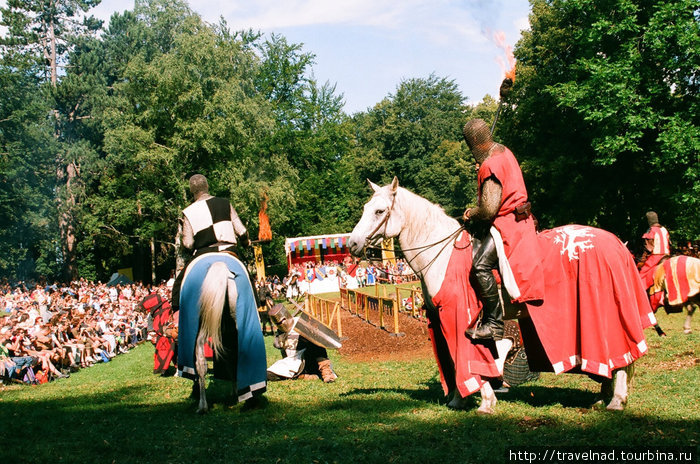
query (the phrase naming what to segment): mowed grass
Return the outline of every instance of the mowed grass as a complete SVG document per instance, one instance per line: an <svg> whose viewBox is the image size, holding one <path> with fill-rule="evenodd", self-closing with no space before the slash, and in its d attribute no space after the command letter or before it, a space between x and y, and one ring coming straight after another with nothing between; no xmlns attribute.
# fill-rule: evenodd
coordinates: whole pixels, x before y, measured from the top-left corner
<svg viewBox="0 0 700 464"><path fill-rule="evenodd" d="M315 381L292 381L269 383L265 407L249 411L226 402L230 382L210 382L208 390L214 407L207 416L195 415L196 404L187 399L192 382L177 378L152 375L152 345L143 345L106 363L73 374L70 378L35 387L13 385L0 390L0 416L5 438L0 448L0 463L45 462L108 463L340 463L507 462L506 448L516 446L559 446L584 445L649 446L670 445L697 446L700 414L698 389L699 330L687 336L681 330L684 315L658 315L669 336L662 339L651 330L647 331L650 353L638 362L628 409L620 414L589 409L599 386L584 376L543 374L538 381L519 386L500 396L496 414L488 416L477 415L478 395L473 396L474 407L464 412L446 409L434 360L427 359L404 362L355 363L330 353L339 378L333 385ZM267 336L268 364L280 358Z"/></svg>

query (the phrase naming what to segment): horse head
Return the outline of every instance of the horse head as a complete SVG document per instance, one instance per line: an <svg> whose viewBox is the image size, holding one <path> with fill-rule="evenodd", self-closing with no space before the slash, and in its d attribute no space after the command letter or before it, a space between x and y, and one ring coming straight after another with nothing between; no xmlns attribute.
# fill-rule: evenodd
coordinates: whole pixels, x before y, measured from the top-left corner
<svg viewBox="0 0 700 464"><path fill-rule="evenodd" d="M399 185L399 180L395 176L391 184L381 187L368 180L368 182L374 193L368 202L364 205L362 217L353 230L348 242L349 251L355 256L359 256L367 246L376 246L383 240L398 236L401 230L403 222L400 211L395 206Z"/></svg>

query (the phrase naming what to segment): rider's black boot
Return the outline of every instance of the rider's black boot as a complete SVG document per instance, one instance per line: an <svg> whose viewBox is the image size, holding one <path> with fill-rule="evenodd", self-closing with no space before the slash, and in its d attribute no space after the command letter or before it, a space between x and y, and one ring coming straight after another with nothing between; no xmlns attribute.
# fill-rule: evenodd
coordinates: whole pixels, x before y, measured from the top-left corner
<svg viewBox="0 0 700 464"><path fill-rule="evenodd" d="M487 235L482 241L474 256L473 265L473 283L479 297L483 304L482 315L480 323L477 327L467 331L467 335L474 339L490 339L499 340L503 338L504 329L503 312L500 300L498 286L492 270L497 269L498 259L495 244L491 236Z"/></svg>
<svg viewBox="0 0 700 464"><path fill-rule="evenodd" d="M504 337L504 330L503 313L497 292L495 295L482 296L484 304L482 311L482 318L480 324L474 329L469 330L467 335L474 339L479 339L483 340L487 339L500 340Z"/></svg>

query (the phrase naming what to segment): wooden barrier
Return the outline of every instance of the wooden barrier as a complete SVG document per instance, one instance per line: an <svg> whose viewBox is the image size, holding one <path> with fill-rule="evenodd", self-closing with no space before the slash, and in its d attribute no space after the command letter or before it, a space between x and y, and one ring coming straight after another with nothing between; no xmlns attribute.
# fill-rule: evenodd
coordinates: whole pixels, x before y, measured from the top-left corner
<svg viewBox="0 0 700 464"><path fill-rule="evenodd" d="M391 298L386 295L386 289L383 290L383 296L379 296L379 291L377 287L374 296L357 290L340 289L341 307L347 310L368 322L395 335L401 335L399 324L398 314L400 307L394 298Z"/></svg>
<svg viewBox="0 0 700 464"><path fill-rule="evenodd" d="M340 313L341 304L338 302L324 299L308 293L305 300L305 311L312 316L333 330L333 322L336 326L335 330L338 336L343 337Z"/></svg>
<svg viewBox="0 0 700 464"><path fill-rule="evenodd" d="M394 285L394 295L387 295L387 286L383 286L380 292L378 284L373 291L370 287L364 287L365 292L359 289L351 290L344 288L340 288L340 306L369 323L388 331L393 334L400 334L399 320L398 316L399 312L408 312L413 317L422 321L426 320L423 304L424 300L422 290L414 285L409 288ZM405 297L410 299L410 309L406 310L403 301Z"/></svg>
<svg viewBox="0 0 700 464"><path fill-rule="evenodd" d="M345 309L349 309L350 308L349 303L349 297L348 290L344 288L340 288L340 293L341 307Z"/></svg>
<svg viewBox="0 0 700 464"><path fill-rule="evenodd" d="M412 288L403 288L395 285L395 296L397 304L401 312L405 311L410 312L412 317L419 319L425 319L425 311L423 307L424 302L422 290L418 288L410 287ZM410 304L410 309L406 310L405 306L403 302L404 298L402 295L407 295L406 298L410 298L409 302Z"/></svg>
<svg viewBox="0 0 700 464"><path fill-rule="evenodd" d="M407 275L395 275L390 278L381 277L377 277L377 282L386 284L397 285L414 282L418 282L419 278L414 274Z"/></svg>

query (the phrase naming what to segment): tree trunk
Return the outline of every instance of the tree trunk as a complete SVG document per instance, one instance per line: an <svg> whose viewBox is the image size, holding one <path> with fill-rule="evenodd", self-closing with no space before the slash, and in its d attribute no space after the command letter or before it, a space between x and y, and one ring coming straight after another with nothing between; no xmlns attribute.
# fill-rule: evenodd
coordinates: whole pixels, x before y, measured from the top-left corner
<svg viewBox="0 0 700 464"><path fill-rule="evenodd" d="M156 286L156 279L155 258L155 241L153 237L151 237L150 241L151 263L151 276L152 284Z"/></svg>
<svg viewBox="0 0 700 464"><path fill-rule="evenodd" d="M50 57L50 63L51 83L53 88L55 89L57 85L57 66L56 43L56 39L54 25L52 22L49 26Z"/></svg>
<svg viewBox="0 0 700 464"><path fill-rule="evenodd" d="M64 277L70 281L78 279L77 259L75 253L75 245L76 241L73 212L76 202L72 187L73 180L78 177L78 171L75 163L66 163L59 154L57 158L57 191L58 223L64 263ZM48 24L46 42L49 50L44 49L44 53L49 62L51 87L55 90L57 86L57 40L55 32L55 26L53 22ZM54 115L57 124L55 135L56 139L60 138L59 119L59 111L54 108ZM63 197L61 185L64 185L65 193ZM53 0L50 5L53 6Z"/></svg>
<svg viewBox="0 0 700 464"><path fill-rule="evenodd" d="M183 256L183 252L181 243L182 239L182 222L178 220L178 226L177 233L175 239L175 257L176 261L175 266L175 276L183 269L185 264L185 260Z"/></svg>
<svg viewBox="0 0 700 464"><path fill-rule="evenodd" d="M65 168L59 159L57 170L58 185L60 186L65 178L65 195L59 190L57 193L59 217L59 228L61 239L64 264L64 277L70 281L77 280L78 276L77 260L75 253L75 246L76 240L73 213L75 205L75 196L72 190L72 185L74 180L78 175L78 171L74 163L69 163Z"/></svg>

